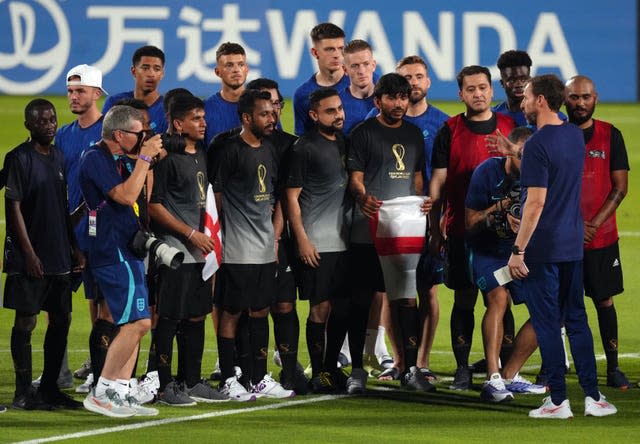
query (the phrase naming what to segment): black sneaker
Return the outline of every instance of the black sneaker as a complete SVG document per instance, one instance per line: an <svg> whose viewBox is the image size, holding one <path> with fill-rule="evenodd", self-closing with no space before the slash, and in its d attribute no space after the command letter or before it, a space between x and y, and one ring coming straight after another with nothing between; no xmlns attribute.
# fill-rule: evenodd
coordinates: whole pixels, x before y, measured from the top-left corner
<svg viewBox="0 0 640 444"><path fill-rule="evenodd" d="M334 393L336 390L331 374L327 372L321 372L316 376L312 378L309 382L310 391L316 394L325 394Z"/></svg>
<svg viewBox="0 0 640 444"><path fill-rule="evenodd" d="M436 392L436 387L424 378L420 370L416 366L412 366L409 371L405 373L401 380L401 386L407 389L422 392Z"/></svg>
<svg viewBox="0 0 640 444"><path fill-rule="evenodd" d="M449 388L452 390L466 390L470 389L472 381L472 373L468 366L461 366L456 369L453 381Z"/></svg>
<svg viewBox="0 0 640 444"><path fill-rule="evenodd" d="M471 364L469 367L472 373L476 374L479 373L483 373L483 374L487 372L487 368L486 359L483 358Z"/></svg>
<svg viewBox="0 0 640 444"><path fill-rule="evenodd" d="M83 403L75 400L70 396L62 392L58 389L53 391L45 391L37 390L43 400L55 408L73 410L78 410L83 408Z"/></svg>
<svg viewBox="0 0 640 444"><path fill-rule="evenodd" d="M280 372L280 382L283 387L288 390L292 390L298 395L305 395L309 393L309 380L304 373L304 369L297 367L295 374L291 377L287 377L283 375L283 371Z"/></svg>
<svg viewBox="0 0 640 444"><path fill-rule="evenodd" d="M617 367L614 371L608 372L607 377L607 386L618 388L622 390L627 390L630 386L630 384L624 373Z"/></svg>
<svg viewBox="0 0 640 444"><path fill-rule="evenodd" d="M20 395L16 395L13 400L12 407L13 408L21 410L40 410L49 411L54 409L54 406L44 401L41 396L37 391L30 387L28 390Z"/></svg>

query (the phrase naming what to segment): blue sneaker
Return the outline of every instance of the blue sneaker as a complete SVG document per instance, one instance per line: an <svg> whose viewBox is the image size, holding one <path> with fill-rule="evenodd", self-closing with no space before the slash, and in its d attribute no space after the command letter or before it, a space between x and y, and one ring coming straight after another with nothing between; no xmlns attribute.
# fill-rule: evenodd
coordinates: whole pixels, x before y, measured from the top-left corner
<svg viewBox="0 0 640 444"><path fill-rule="evenodd" d="M489 380L485 381L482 387L480 395L482 400L496 403L507 402L514 399L513 394L508 390L506 388L503 380L497 372L491 375Z"/></svg>
<svg viewBox="0 0 640 444"><path fill-rule="evenodd" d="M535 384L531 382L517 373L512 380L505 380L505 388L509 391L513 393L530 394L543 394L547 392L547 387L543 385Z"/></svg>

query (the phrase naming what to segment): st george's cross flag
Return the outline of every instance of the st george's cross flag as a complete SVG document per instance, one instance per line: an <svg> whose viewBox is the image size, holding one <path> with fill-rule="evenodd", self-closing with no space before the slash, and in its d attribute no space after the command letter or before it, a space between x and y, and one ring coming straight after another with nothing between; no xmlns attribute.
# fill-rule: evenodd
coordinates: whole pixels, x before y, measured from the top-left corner
<svg viewBox="0 0 640 444"><path fill-rule="evenodd" d="M381 206L377 213L370 221L370 231L381 265L386 289L389 299L394 300L405 298L415 298L417 290L416 285L416 268L425 243L426 223L426 215L422 213L421 208L424 198L417 196L405 196L383 201Z"/></svg>
<svg viewBox="0 0 640 444"><path fill-rule="evenodd" d="M211 237L214 243L214 249L205 256L205 263L202 272L202 277L204 281L208 280L218 269L222 261L222 236L214 194L211 184L209 184L207 189L206 204L204 219L204 232L207 236Z"/></svg>

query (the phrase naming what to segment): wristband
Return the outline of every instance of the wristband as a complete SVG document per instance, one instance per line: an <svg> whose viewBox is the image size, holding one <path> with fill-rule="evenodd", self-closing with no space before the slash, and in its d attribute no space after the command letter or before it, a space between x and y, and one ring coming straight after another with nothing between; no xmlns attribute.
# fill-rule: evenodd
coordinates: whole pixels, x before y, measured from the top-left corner
<svg viewBox="0 0 640 444"><path fill-rule="evenodd" d="M138 158L150 164L153 162L153 159L150 157L143 154L138 154Z"/></svg>
<svg viewBox="0 0 640 444"><path fill-rule="evenodd" d="M192 229L188 237L187 238L188 242L190 240L195 232L195 229Z"/></svg>

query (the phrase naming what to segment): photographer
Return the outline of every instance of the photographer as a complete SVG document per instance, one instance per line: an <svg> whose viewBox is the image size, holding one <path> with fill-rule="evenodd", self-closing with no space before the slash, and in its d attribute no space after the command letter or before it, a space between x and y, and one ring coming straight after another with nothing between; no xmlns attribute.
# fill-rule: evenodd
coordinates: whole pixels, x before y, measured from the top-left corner
<svg viewBox="0 0 640 444"><path fill-rule="evenodd" d="M506 266L516 235L519 224L520 210L520 160L516 157L494 157L483 162L477 167L472 176L465 202L465 212L466 238L470 251L470 260L473 282L482 292L487 307L482 324L482 331L487 368L487 380L483 385L481 397L484 401L501 402L512 400L514 396L510 390L513 381L504 381L499 372L499 354L503 342L513 343L513 337L505 337L503 319L510 303L510 295L516 304L523 301L518 300L518 289L519 281L499 282L494 272ZM532 133L527 127L520 127L513 130L510 135L512 142L522 144ZM513 377L517 385L517 391L524 392L544 388L532 385L517 375ZM521 331L530 332L531 327L528 322Z"/></svg>
<svg viewBox="0 0 640 444"><path fill-rule="evenodd" d="M204 233L204 213L208 183L205 150L203 143L206 126L203 101L194 96L177 96L171 104L169 111L172 134L163 136L170 154L154 169L154 184L149 211L155 231L162 240L184 254L185 262L177 271L161 264L159 271L157 312L159 316L155 334L157 367L160 383L158 402L176 406L195 405L194 401L211 402L228 400L228 397L213 389L200 377L205 335L205 318L212 308L212 286L211 277L203 282L202 275L206 254L214 249L213 239ZM173 340L179 328L183 334L178 339L178 351L181 364L177 382L172 381L171 372Z"/></svg>
<svg viewBox="0 0 640 444"><path fill-rule="evenodd" d="M145 140L147 133L143 130L144 118L140 111L127 106L114 106L104 118L101 141L85 153L80 165L80 179L81 189L89 210L88 247L89 262L99 288L103 294L114 321L120 328L108 350L103 369L96 385L83 402L86 409L108 416L119 417L132 416L136 414L150 415L157 414L157 410L141 407L136 400L129 395L129 380L136 358L140 340L150 328L147 290L144 280L144 266L142 260L130 249L130 243L140 227L136 202L144 185L150 165L162 149L161 137L157 135ZM126 166L126 154L138 152L138 158L131 172Z"/></svg>

